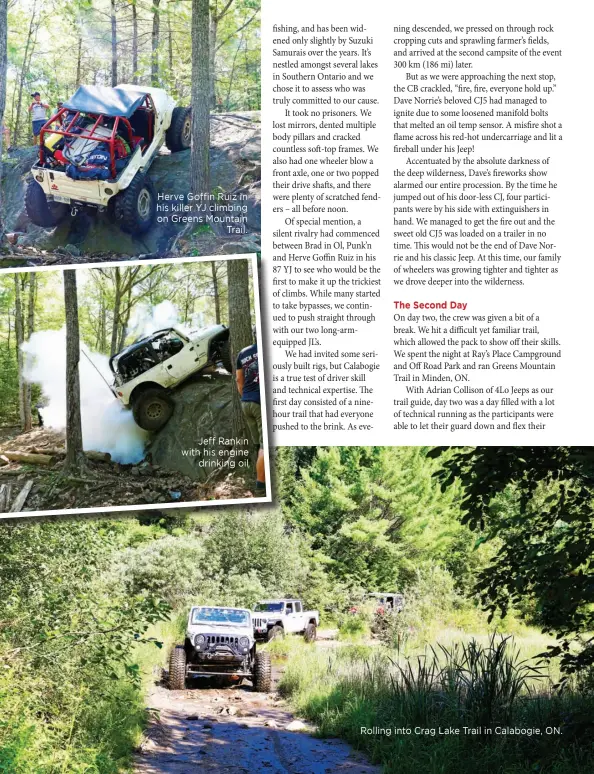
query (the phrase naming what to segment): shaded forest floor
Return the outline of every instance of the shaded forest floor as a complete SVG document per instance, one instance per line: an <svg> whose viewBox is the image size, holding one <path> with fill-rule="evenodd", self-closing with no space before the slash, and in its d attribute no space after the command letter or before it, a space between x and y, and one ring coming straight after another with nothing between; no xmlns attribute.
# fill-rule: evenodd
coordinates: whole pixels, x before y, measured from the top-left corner
<svg viewBox="0 0 594 774"><path fill-rule="evenodd" d="M80 474L70 475L64 471L65 439L63 434L50 429L36 428L27 433L15 434L15 428L0 428L0 513L17 512L21 513L40 511L144 505L249 498L253 496L242 477L231 473L221 480L199 484L186 476L166 470L147 461L134 465L126 465L113 462L109 456L92 452L87 455L85 469ZM19 505L19 499L26 491L26 500Z"/></svg>

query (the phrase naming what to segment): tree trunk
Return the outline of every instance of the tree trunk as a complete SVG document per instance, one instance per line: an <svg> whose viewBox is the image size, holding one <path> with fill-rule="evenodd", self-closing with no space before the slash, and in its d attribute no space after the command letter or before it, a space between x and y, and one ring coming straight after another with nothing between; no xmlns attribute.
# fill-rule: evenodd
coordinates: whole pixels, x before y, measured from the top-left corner
<svg viewBox="0 0 594 774"><path fill-rule="evenodd" d="M230 259L227 263L228 289L228 314L230 334L231 354L233 369L233 375L235 378L235 367L238 355L241 350L253 342L250 309L248 261L244 259ZM245 436L245 425L239 393L234 388L233 392L232 419L235 437Z"/></svg>
<svg viewBox="0 0 594 774"><path fill-rule="evenodd" d="M136 0L132 0L132 68L133 72L132 79L132 84L138 84L138 28L137 5Z"/></svg>
<svg viewBox="0 0 594 774"><path fill-rule="evenodd" d="M116 9L115 0L111 0L111 51L112 55L111 62L111 83L112 87L116 87L118 80L117 55L117 32Z"/></svg>
<svg viewBox="0 0 594 774"><path fill-rule="evenodd" d="M21 275L16 272L14 276L15 292L15 327L17 354L18 378L18 395L20 426L23 431L25 428L25 389L23 373L23 357L22 346L24 339L24 332L23 315L21 293Z"/></svg>
<svg viewBox="0 0 594 774"><path fill-rule="evenodd" d="M201 194L205 197L200 211L207 212L209 207L208 197L210 190L209 159L210 134L209 101L209 0L192 0L192 136L190 189L196 196Z"/></svg>
<svg viewBox="0 0 594 774"><path fill-rule="evenodd" d="M79 370L80 348L78 309L76 275L75 270L64 270L64 294L66 325L66 445L65 470L70 473L81 470L85 465L84 460L80 400L80 379Z"/></svg>
<svg viewBox="0 0 594 774"><path fill-rule="evenodd" d="M215 307L215 320L217 324L220 324L221 320L220 297L219 288L219 278L218 278L216 262L212 260L211 265L211 270L213 285L213 295Z"/></svg>
<svg viewBox="0 0 594 774"><path fill-rule="evenodd" d="M82 78L82 44L83 42L82 33L78 33L77 57L76 76L76 80L75 87L77 87L81 84Z"/></svg>
<svg viewBox="0 0 594 774"><path fill-rule="evenodd" d="M110 356L114 356L117 352L118 339L122 290L120 268L116 266L115 271L115 295L112 326L112 333L110 351Z"/></svg>
<svg viewBox="0 0 594 774"><path fill-rule="evenodd" d="M160 0L153 0L153 22L151 40L151 86L159 86L160 81L159 76L159 64L158 51L160 39Z"/></svg>
<svg viewBox="0 0 594 774"><path fill-rule="evenodd" d="M4 117L6 106L6 86L7 64L7 0L0 0L0 244L2 243L4 235L3 204L2 199L2 165L1 160L3 149L4 134L1 130L4 125Z"/></svg>
<svg viewBox="0 0 594 774"><path fill-rule="evenodd" d="M168 61L169 77L172 84L175 83L174 75L173 54L173 34L171 24L171 15L172 13L171 8L172 4L171 0L169 0L167 11L168 46Z"/></svg>
<svg viewBox="0 0 594 774"><path fill-rule="evenodd" d="M23 63L20 77L18 93L14 128L13 132L14 136L14 143L18 142L18 137L20 130L22 104L25 81L28 74L30 52L33 45L33 38L35 26L36 10L36 3L34 3L31 15L23 59Z"/></svg>
<svg viewBox="0 0 594 774"><path fill-rule="evenodd" d="M211 111L215 111L217 107L216 98L216 45L218 29L218 19L214 13L210 15L209 26L209 102Z"/></svg>
<svg viewBox="0 0 594 774"><path fill-rule="evenodd" d="M36 274L33 272L29 272L29 287L27 317L27 340L30 338L34 331L35 300L36 294ZM23 406L24 424L24 432L29 432L32 428L31 393L31 382L24 382Z"/></svg>
<svg viewBox="0 0 594 774"><path fill-rule="evenodd" d="M118 349L117 351L121 351L124 347L126 338L128 333L128 327L130 319L132 306L132 285L131 283L127 291L125 317L121 322Z"/></svg>

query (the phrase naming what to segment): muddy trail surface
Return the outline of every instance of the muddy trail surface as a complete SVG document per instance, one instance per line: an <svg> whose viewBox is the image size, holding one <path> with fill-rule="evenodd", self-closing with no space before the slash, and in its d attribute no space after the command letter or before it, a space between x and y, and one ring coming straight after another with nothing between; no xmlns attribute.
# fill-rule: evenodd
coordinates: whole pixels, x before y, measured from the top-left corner
<svg viewBox="0 0 594 774"><path fill-rule="evenodd" d="M346 743L337 739L321 739L311 735L316 730L294 717L287 704L275 691L283 669L276 666L273 670L274 689L270 694L254 693L248 681L242 686L220 689L207 687L207 682L195 681L196 685L184 691L171 691L162 686L155 686L148 699L152 719L135 763L134 774L191 774L198 772L213 774L254 774L262 772L273 774L380 774L381 769L373 765Z"/></svg>

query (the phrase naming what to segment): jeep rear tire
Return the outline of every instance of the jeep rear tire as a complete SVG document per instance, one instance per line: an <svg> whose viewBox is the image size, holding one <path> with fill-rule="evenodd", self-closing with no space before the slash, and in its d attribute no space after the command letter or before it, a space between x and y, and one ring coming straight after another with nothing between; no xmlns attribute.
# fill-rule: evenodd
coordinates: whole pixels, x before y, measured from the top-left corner
<svg viewBox="0 0 594 774"><path fill-rule="evenodd" d="M317 635L317 629L315 623L311 622L306 627L304 633L304 638L305 642L315 642Z"/></svg>
<svg viewBox="0 0 594 774"><path fill-rule="evenodd" d="M271 663L270 654L267 652L258 652L255 657L253 677L253 687L256 692L268 693L271 689L272 680L271 675Z"/></svg>
<svg viewBox="0 0 594 774"><path fill-rule="evenodd" d="M116 219L123 231L134 235L145 233L153 224L156 213L156 196L153 184L148 177L138 174L132 181L128 187L115 196L114 210Z"/></svg>
<svg viewBox="0 0 594 774"><path fill-rule="evenodd" d="M166 130L165 140L167 148L173 153L185 150L191 147L192 128L192 116L190 108L180 107L175 107L173 110L171 123L169 129Z"/></svg>
<svg viewBox="0 0 594 774"><path fill-rule="evenodd" d="M225 369L228 373L232 374L232 363L231 354L230 341L228 338L226 341L222 342L219 351L220 359Z"/></svg>
<svg viewBox="0 0 594 774"><path fill-rule="evenodd" d="M185 690L186 666L186 653L183 645L175 645L172 650L170 655L169 670L169 688L172 690Z"/></svg>
<svg viewBox="0 0 594 774"><path fill-rule="evenodd" d="M52 228L60 222L68 215L70 208L68 204L48 200L44 191L40 184L36 180L32 179L28 183L25 195L25 206L26 214L33 224L45 228Z"/></svg>
<svg viewBox="0 0 594 774"><path fill-rule="evenodd" d="M267 637L267 641L271 641L278 638L284 638L285 634L283 627L279 625L275 625L268 630Z"/></svg>
<svg viewBox="0 0 594 774"><path fill-rule="evenodd" d="M172 415L174 408L173 402L169 395L164 389L158 388L152 388L144 391L134 398L132 408L133 416L137 425L143 429L149 431L156 431L162 428L168 422Z"/></svg>

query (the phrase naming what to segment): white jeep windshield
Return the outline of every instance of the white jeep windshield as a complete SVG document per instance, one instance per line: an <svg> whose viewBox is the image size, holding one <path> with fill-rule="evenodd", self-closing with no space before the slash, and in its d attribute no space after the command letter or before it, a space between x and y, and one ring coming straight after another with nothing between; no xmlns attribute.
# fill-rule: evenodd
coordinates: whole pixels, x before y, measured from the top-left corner
<svg viewBox="0 0 594 774"><path fill-rule="evenodd" d="M229 624L246 627L250 626L250 617L247 611L229 608L201 607L193 609L191 621L192 624L206 623L223 624Z"/></svg>
<svg viewBox="0 0 594 774"><path fill-rule="evenodd" d="M258 603L255 607L255 612L282 612L284 604L283 602L270 602L268 603Z"/></svg>

